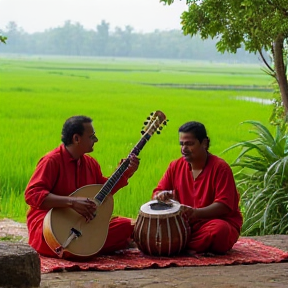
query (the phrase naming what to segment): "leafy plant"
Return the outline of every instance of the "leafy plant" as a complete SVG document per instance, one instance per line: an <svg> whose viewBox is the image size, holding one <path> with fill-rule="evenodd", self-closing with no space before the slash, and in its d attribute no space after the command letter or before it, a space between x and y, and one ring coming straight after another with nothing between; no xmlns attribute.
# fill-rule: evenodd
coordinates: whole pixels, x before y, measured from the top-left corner
<svg viewBox="0 0 288 288"><path fill-rule="evenodd" d="M5 44L6 44L7 37L3 36L0 34L0 44L1 42Z"/></svg>
<svg viewBox="0 0 288 288"><path fill-rule="evenodd" d="M244 220L242 231L242 235L288 234L288 156L287 123L285 120L280 124L275 127L275 136L273 137L268 128L259 122L255 121L246 121L242 123L252 124L254 128L251 132L257 135L256 139L240 142L228 148L223 152L239 147L243 148L235 161L231 166L240 169L235 174L235 178L241 197L241 204Z"/></svg>

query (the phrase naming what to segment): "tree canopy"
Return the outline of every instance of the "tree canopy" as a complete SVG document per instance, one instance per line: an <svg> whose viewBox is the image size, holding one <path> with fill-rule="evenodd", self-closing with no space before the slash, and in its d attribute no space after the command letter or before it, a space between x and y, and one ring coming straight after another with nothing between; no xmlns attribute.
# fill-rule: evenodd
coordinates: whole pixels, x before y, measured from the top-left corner
<svg viewBox="0 0 288 288"><path fill-rule="evenodd" d="M194 35L199 34L202 39L212 38L216 38L218 41L216 45L218 51L222 52L226 51L236 53L239 48L243 46L248 52L259 52L267 68L267 72L276 79L280 89L281 96L286 112L288 111L288 87L286 74L287 54L287 46L286 48L288 33L288 0L191 0L187 0L188 10L183 12L181 17L182 21L182 28L185 35ZM271 53L273 59L274 67L269 66L268 61L263 56L263 50ZM175 0L159 0L169 5Z"/></svg>

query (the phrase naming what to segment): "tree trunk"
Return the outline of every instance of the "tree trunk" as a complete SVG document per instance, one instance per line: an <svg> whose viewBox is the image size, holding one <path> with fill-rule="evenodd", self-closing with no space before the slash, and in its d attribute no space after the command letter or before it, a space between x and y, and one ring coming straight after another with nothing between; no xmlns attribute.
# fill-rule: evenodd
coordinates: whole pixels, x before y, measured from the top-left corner
<svg viewBox="0 0 288 288"><path fill-rule="evenodd" d="M273 44L274 56L274 63L275 67L276 77L279 87L281 96L285 110L286 114L288 111L288 86L286 73L286 69L284 64L283 53L283 47L284 39L283 35L279 35Z"/></svg>

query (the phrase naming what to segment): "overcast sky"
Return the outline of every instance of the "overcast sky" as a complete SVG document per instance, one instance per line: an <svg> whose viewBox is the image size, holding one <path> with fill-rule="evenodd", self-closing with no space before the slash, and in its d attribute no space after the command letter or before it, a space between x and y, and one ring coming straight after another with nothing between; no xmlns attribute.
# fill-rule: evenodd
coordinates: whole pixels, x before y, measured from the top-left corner
<svg viewBox="0 0 288 288"><path fill-rule="evenodd" d="M38 32L44 31L45 29L63 26L66 20L71 20L73 23L78 22L83 25L85 29L91 29L95 30L97 25L103 20L109 23L112 30L117 26L124 29L126 25L132 26L136 32L151 32L157 29L162 30L181 29L180 20L181 13L188 9L185 0L175 0L173 4L169 6L157 0L0 0L0 29L4 31L8 22L14 21L28 33Z"/></svg>

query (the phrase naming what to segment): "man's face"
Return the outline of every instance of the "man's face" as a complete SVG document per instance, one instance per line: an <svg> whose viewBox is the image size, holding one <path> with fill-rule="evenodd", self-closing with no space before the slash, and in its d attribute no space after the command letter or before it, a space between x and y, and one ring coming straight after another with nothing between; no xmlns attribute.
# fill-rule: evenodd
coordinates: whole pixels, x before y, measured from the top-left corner
<svg viewBox="0 0 288 288"><path fill-rule="evenodd" d="M202 142L202 143L191 133L187 132L189 133L180 132L179 135L179 140L181 148L181 153L187 162L191 163L198 160L199 159L201 159L206 155L207 151L207 142L205 138Z"/></svg>
<svg viewBox="0 0 288 288"><path fill-rule="evenodd" d="M85 123L83 124L84 128L84 131L82 136L77 136L80 138L78 138L79 140L78 147L83 154L92 152L93 150L94 143L98 142L98 138L95 135L95 133L92 123Z"/></svg>

